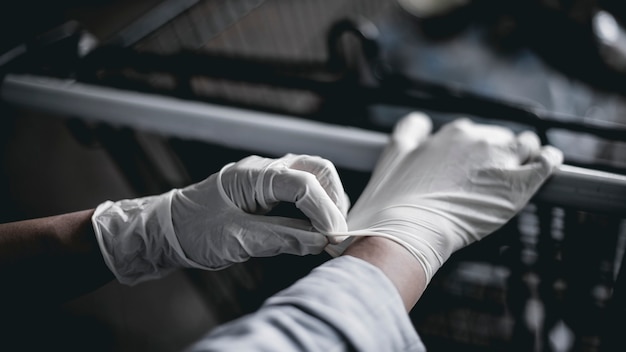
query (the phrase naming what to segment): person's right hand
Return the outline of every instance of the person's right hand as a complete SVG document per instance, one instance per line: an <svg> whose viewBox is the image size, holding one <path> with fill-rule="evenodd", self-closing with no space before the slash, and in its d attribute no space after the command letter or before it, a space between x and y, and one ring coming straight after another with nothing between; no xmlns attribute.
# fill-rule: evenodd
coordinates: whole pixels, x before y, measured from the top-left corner
<svg viewBox="0 0 626 352"><path fill-rule="evenodd" d="M92 220L103 258L121 283L131 284L160 277L175 268L187 267L215 270L256 257L266 257L284 253L300 255L320 253L328 243L330 233L347 231L346 218L349 202L335 167L330 161L314 156L289 154L277 160L252 156L226 166L219 172L198 183L157 196L103 203L95 211ZM292 202L309 220L264 215L280 202Z"/></svg>
<svg viewBox="0 0 626 352"><path fill-rule="evenodd" d="M287 154L281 158L275 159L251 156L226 166L218 173L203 181L175 192L172 198L172 213L173 229L190 266L196 264L205 269L217 269L255 257L267 257L283 253L301 255L320 253L332 237L324 236L336 232L347 231L346 218L349 201L334 165L328 160L315 156ZM264 215L281 202L293 203L309 220Z"/></svg>
<svg viewBox="0 0 626 352"><path fill-rule="evenodd" d="M526 132L517 135L502 127L476 124L467 119L460 119L443 127L437 134L428 138L431 126L430 120L424 114L412 113L397 124L387 147L379 159L377 166L368 185L348 215L348 234L355 236L378 236L388 238L402 245L411 252L423 267L428 281L453 252L492 233L512 218L530 199L542 184L562 162L562 153L551 146L541 147L538 137L534 133ZM339 252L347 245L327 249L331 254Z"/></svg>

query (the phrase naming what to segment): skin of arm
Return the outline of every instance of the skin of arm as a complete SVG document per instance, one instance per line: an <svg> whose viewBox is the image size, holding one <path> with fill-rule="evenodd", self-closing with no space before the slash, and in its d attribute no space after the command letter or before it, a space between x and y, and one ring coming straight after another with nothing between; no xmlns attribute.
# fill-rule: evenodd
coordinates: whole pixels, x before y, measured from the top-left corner
<svg viewBox="0 0 626 352"><path fill-rule="evenodd" d="M29 220L0 224L0 275L3 279L3 288L0 292L0 301L7 308L22 309L20 302L33 308L59 304L100 287L115 278L105 264L99 249L91 222L94 209L83 211Z"/></svg>
<svg viewBox="0 0 626 352"><path fill-rule="evenodd" d="M349 255L365 261L377 267L387 276L397 289L402 299L407 313L411 310L423 293L426 287L425 273L423 269L416 260L405 248L393 241L382 237L364 237L358 239L347 248L343 255Z"/></svg>
<svg viewBox="0 0 626 352"><path fill-rule="evenodd" d="M93 290L115 278L103 261L91 223L94 209L66 214L23 221L0 224L0 276L4 278L4 285L7 289L1 291L2 302L29 301L34 300L43 306L63 302ZM378 237L365 237L354 242L344 253L363 260L381 269L397 288L408 311L413 307L425 289L423 269L406 249L390 240Z"/></svg>
<svg viewBox="0 0 626 352"><path fill-rule="evenodd" d="M3 288L0 292L0 311L9 312L3 316L2 322L15 326L21 331L28 331L31 319L35 319L47 309L65 301L95 289L113 279L113 275L104 263L92 226L91 220L94 210L78 212L50 217L4 224L0 224L0 276L4 279ZM361 259L377 267L388 277L399 293L406 311L410 311L424 291L426 285L425 273L414 257L403 247L393 241L379 237L364 237L354 241L343 254Z"/></svg>

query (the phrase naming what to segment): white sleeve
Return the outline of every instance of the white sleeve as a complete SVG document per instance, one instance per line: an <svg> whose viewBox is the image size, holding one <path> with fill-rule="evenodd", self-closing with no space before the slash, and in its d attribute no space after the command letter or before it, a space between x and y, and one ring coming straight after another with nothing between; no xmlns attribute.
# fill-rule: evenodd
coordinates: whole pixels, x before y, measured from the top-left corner
<svg viewBox="0 0 626 352"><path fill-rule="evenodd" d="M397 290L386 276L375 266L354 257L344 256L329 261L315 269L311 273L288 288L267 300L257 312L219 327L192 346L188 351L343 351L347 350L368 351L426 351L409 318Z"/></svg>

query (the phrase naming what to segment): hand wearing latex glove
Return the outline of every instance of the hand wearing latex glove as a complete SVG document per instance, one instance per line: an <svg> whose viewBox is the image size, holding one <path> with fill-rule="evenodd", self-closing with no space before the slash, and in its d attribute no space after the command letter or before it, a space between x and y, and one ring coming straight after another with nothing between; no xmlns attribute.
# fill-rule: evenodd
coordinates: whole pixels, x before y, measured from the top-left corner
<svg viewBox="0 0 626 352"><path fill-rule="evenodd" d="M279 159L269 159L252 156L226 166L219 172L196 184L157 196L103 203L96 210L92 220L98 241L106 263L121 283L132 284L162 276L173 269L183 267L215 270L255 257L271 256L283 253L303 255L321 252L328 243L327 234L347 231L345 217L349 203L336 170L330 162L319 157L287 155ZM293 202L311 221L262 215L266 213L281 201Z"/></svg>
<svg viewBox="0 0 626 352"><path fill-rule="evenodd" d="M512 218L529 200L542 184L562 162L562 153L551 146L541 147L536 135L530 132L515 135L509 130L501 127L475 124L467 119L458 120L445 126L434 136L427 138L431 128L430 120L423 114L414 113L401 120L395 128L390 141L380 158L370 181L348 216L349 235L386 237L402 245L411 252L423 267L428 281L453 252L492 233ZM336 256L347 247L347 241L339 245L327 247L328 252Z"/></svg>

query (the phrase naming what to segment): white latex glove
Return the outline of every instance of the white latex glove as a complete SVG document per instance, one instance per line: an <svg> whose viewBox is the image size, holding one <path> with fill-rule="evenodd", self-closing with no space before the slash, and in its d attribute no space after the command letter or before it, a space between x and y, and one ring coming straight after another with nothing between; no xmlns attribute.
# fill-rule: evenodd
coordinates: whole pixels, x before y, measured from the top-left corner
<svg viewBox="0 0 626 352"><path fill-rule="evenodd" d="M347 231L345 217L349 204L337 172L332 163L319 157L287 155L279 159L270 159L252 156L226 166L221 171L198 183L157 196L103 203L96 210L92 220L101 251L106 263L122 284L133 284L162 276L173 269L183 267L215 270L255 257L273 256L282 253L301 255L320 253L328 243L327 234ZM311 221L260 215L268 212L281 201L294 203Z"/></svg>
<svg viewBox="0 0 626 352"><path fill-rule="evenodd" d="M492 233L506 223L526 204L541 185L562 162L562 152L550 146L541 148L538 136L527 131L516 136L510 130L496 126L475 124L467 119L460 119L443 127L436 135L427 138L431 128L431 121L424 114L412 113L396 125L390 141L380 158L370 181L348 216L349 235L386 237L402 245L414 255L424 269L428 283L441 265L457 250ZM327 251L334 255L341 254L352 238L339 245L327 247Z"/></svg>

